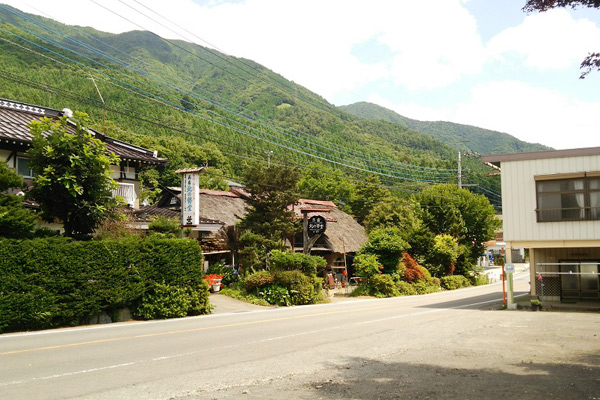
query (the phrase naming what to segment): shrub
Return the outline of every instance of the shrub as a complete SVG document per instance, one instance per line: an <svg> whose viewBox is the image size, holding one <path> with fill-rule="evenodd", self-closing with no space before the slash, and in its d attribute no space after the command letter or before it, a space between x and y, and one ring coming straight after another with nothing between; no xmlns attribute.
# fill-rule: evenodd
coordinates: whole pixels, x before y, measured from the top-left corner
<svg viewBox="0 0 600 400"><path fill-rule="evenodd" d="M187 294L190 304L188 308L188 315L200 315L209 314L212 310L212 306L209 300L209 290L208 285L205 281L197 287L186 287Z"/></svg>
<svg viewBox="0 0 600 400"><path fill-rule="evenodd" d="M149 232L153 234L160 234L166 237L176 238L181 236L181 232L180 221L176 218L171 218L164 216L160 216L153 217L150 224L148 228Z"/></svg>
<svg viewBox="0 0 600 400"><path fill-rule="evenodd" d="M253 304L263 306L269 306L270 304L264 299L259 297L252 293L249 293L244 290L242 286L233 285L233 287L223 288L220 293L226 296Z"/></svg>
<svg viewBox="0 0 600 400"><path fill-rule="evenodd" d="M128 237L122 239L79 242L60 237L29 240L0 240L0 331L48 328L58 326L76 325L87 321L92 317L104 312L110 315L121 308L128 307L133 309L144 303L144 297L157 305L163 288L154 284L161 284L173 289L173 297L180 297L179 289L195 288L195 293L187 293L195 299L187 309L188 313L209 313L207 288L203 282L201 250L197 242L189 240ZM171 310L161 315L180 314Z"/></svg>
<svg viewBox="0 0 600 400"><path fill-rule="evenodd" d="M373 276L370 283L373 291L373 295L380 297L394 297L400 295L397 289L393 279L390 275L386 274Z"/></svg>
<svg viewBox="0 0 600 400"><path fill-rule="evenodd" d="M312 256L301 253L294 253L286 251L274 250L270 252L269 258L269 262L271 270L281 270L285 271L298 270L307 275L315 275L326 267L327 264L324 258L317 256Z"/></svg>
<svg viewBox="0 0 600 400"><path fill-rule="evenodd" d="M159 283L153 283L143 296L140 305L131 312L135 317L147 320L151 319L170 318L174 318L186 316L191 303L187 296L186 289Z"/></svg>
<svg viewBox="0 0 600 400"><path fill-rule="evenodd" d="M376 255L370 254L358 254L354 260L354 264L356 275L361 277L368 281L370 277L382 273L383 267L380 263Z"/></svg>
<svg viewBox="0 0 600 400"><path fill-rule="evenodd" d="M469 278L471 284L475 286L485 285L489 283L489 276L485 274L474 274L476 275L471 275Z"/></svg>
<svg viewBox="0 0 600 400"><path fill-rule="evenodd" d="M319 285L299 271L281 271L275 273L275 283L287 288L291 297L291 303L294 305L304 305L313 303L315 296L315 285Z"/></svg>
<svg viewBox="0 0 600 400"><path fill-rule="evenodd" d="M462 252L457 239L450 235L446 234L441 234L436 236L435 236L433 245L429 251L428 258L433 267L433 271L435 275L440 276L446 274L450 274L454 273L457 259Z"/></svg>
<svg viewBox="0 0 600 400"><path fill-rule="evenodd" d="M400 281L396 282L396 288L400 296L416 295L418 293L417 292L413 285L407 282L403 281Z"/></svg>
<svg viewBox="0 0 600 400"><path fill-rule="evenodd" d="M408 282L415 282L421 279L425 276L424 268L418 265L418 264L408 253L404 253L402 257L402 263L405 267L403 279Z"/></svg>
<svg viewBox="0 0 600 400"><path fill-rule="evenodd" d="M427 282L432 282L432 276L430 272L426 267L419 265L418 267L420 271L421 271L423 275L423 279ZM439 284L438 285L439 287Z"/></svg>
<svg viewBox="0 0 600 400"><path fill-rule="evenodd" d="M425 294L437 292L441 290L440 286L424 280L421 280L412 284L417 294Z"/></svg>
<svg viewBox="0 0 600 400"><path fill-rule="evenodd" d="M401 229L394 227L382 227L371 230L368 240L363 246L359 252L361 254L369 254L376 255L385 269L385 273L390 273L394 272L403 253L411 247L403 238Z"/></svg>
<svg viewBox="0 0 600 400"><path fill-rule="evenodd" d="M440 279L441 287L447 290L453 290L461 288L471 286L470 281L465 277L461 275L452 275L450 276L445 276Z"/></svg>
<svg viewBox="0 0 600 400"><path fill-rule="evenodd" d="M249 293L263 286L270 285L274 283L274 275L267 271L258 271L246 277L244 283L244 287Z"/></svg>
<svg viewBox="0 0 600 400"><path fill-rule="evenodd" d="M266 285L268 286L261 287L258 291L258 295L262 298L266 300L269 304L281 306L291 306L291 301L290 294L287 288L276 285Z"/></svg>

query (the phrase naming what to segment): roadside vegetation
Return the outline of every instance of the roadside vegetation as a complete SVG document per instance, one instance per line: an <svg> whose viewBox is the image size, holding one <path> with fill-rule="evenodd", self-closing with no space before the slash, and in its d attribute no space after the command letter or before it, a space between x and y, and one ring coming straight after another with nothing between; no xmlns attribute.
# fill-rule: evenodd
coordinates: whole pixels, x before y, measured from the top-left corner
<svg viewBox="0 0 600 400"><path fill-rule="evenodd" d="M156 218L145 233L136 232L107 191L114 183L108 174L109 164L118 162L114 155L107 154L103 144L88 134L86 115L76 113L77 131L75 135L66 135L65 122L34 124L31 131L37 136L30 151L35 177L27 199L38 203L37 213L24 206L23 198L4 193L23 186L22 179L2 163L0 167L0 331L38 329L87 323L95 319L118 320L125 309L135 319L168 318L210 313L209 286L202 270L203 258L199 243L182 237L178 221ZM286 306L310 304L327 301L322 278L326 263L322 257L289 252L289 239L302 231L301 224L287 207L308 191L317 199L332 198L367 228L368 240L356 255L347 272L361 283L353 294L383 297L430 293L486 282L475 266L477 257L483 252L483 242L492 238L499 223L494 217L494 210L486 198L448 184L430 186L411 196L401 195L386 187L374 176L359 184L337 175L322 175L283 165L266 166L260 162L244 163L240 178L248 193L248 212L238 225L228 228L223 235L236 260L236 266L212 265L208 273L222 277L223 294L256 304ZM180 165L191 166L206 158L217 167L229 168L217 149L192 147L176 155L177 139L164 139L162 143ZM156 198L161 180L173 170L159 171L148 169L141 174L145 197L150 201ZM66 221L64 238L34 226L39 217L48 222ZM225 184L219 168L209 169L202 183L203 187L218 189ZM49 138L41 135L41 131L53 131Z"/></svg>

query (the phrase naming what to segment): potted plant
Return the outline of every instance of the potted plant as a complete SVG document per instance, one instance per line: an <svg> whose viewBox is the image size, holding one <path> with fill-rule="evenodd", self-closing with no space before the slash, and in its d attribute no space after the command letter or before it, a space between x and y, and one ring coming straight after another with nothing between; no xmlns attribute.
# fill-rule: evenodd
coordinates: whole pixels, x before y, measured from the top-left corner
<svg viewBox="0 0 600 400"><path fill-rule="evenodd" d="M538 299L532 299L530 300L531 304L531 307L532 311L537 311L542 308L542 304L540 300Z"/></svg>
<svg viewBox="0 0 600 400"><path fill-rule="evenodd" d="M214 293L219 292L222 286L222 281L223 275L217 274L207 274L209 275L205 275L204 279L206 280L209 285L209 287Z"/></svg>

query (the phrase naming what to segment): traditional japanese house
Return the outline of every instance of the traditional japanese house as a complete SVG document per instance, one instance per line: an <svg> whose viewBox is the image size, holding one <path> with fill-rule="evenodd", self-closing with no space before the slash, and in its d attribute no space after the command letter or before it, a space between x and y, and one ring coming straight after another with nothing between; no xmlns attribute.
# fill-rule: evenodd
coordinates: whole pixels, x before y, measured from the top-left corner
<svg viewBox="0 0 600 400"><path fill-rule="evenodd" d="M44 118L57 119L65 115L69 116L71 111L67 109L61 111L45 107L26 104L10 100L0 99L0 162L5 162L24 178L25 183L31 183L33 172L29 166L29 159L26 153L31 146L33 138L29 131L29 126L32 121L39 121ZM113 192L113 196L119 196L131 207L137 209L140 204L140 183L137 175L143 168L152 167L158 167L166 164L167 160L163 158L159 158L156 151L149 150L105 135L90 128L91 133L106 145L107 151L115 153L120 159L119 165L110 165L111 176L118 182L118 188ZM69 120L66 131L75 133L75 123ZM59 225L50 227L60 229Z"/></svg>

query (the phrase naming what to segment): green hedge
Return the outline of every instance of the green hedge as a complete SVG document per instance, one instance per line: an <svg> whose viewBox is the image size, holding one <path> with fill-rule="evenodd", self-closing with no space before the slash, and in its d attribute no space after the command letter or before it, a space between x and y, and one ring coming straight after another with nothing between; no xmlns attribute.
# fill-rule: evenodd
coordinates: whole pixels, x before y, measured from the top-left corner
<svg viewBox="0 0 600 400"><path fill-rule="evenodd" d="M396 286L396 284L391 276L387 274L382 274L378 275L374 275L371 279L370 284L373 290L373 295L377 297L392 297L399 296L400 292Z"/></svg>
<svg viewBox="0 0 600 400"><path fill-rule="evenodd" d="M309 277L296 269L291 271L260 271L246 277L244 283L244 287L247 292L252 293L274 305L302 305L315 303L318 299L322 281L321 278Z"/></svg>
<svg viewBox="0 0 600 400"><path fill-rule="evenodd" d="M129 307L134 315L145 318L160 318L170 316L171 312L165 310L164 306L154 308L162 310L154 314L149 309L152 302L161 303L160 294L165 290L157 290L157 284L167 285L176 293L178 288L187 290L191 298L186 314L209 313L208 287L203 278L201 250L197 242L189 240L132 237L123 239L79 242L63 238L51 238L28 240L0 239L0 332L76 325L87 322L90 318L103 312L112 315L119 309ZM136 310L145 310L141 314ZM180 311L172 313L179 315Z"/></svg>
<svg viewBox="0 0 600 400"><path fill-rule="evenodd" d="M440 279L441 287L447 290L453 290L465 287L471 286L471 282L465 276L459 275L452 275L450 276L445 276Z"/></svg>
<svg viewBox="0 0 600 400"><path fill-rule="evenodd" d="M293 271L295 270L300 271L306 275L311 276L315 275L326 267L327 264L324 258L317 256L312 256L301 253L296 253L285 251L274 250L270 252L269 259L270 269L273 271Z"/></svg>

